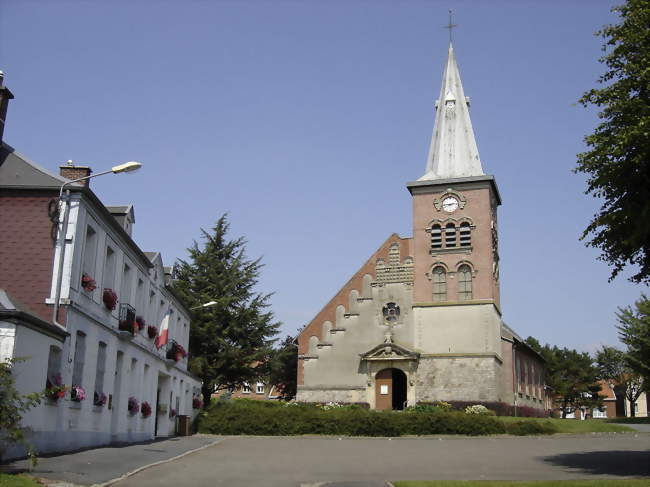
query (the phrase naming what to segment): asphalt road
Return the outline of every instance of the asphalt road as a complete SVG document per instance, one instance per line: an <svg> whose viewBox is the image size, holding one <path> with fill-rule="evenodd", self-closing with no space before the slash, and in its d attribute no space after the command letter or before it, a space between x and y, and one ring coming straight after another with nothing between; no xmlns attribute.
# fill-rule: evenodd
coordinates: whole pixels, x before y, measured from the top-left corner
<svg viewBox="0 0 650 487"><path fill-rule="evenodd" d="M595 478L650 477L650 433L613 434L600 433L587 435L558 435L547 437L483 437L477 438L455 437L405 438L396 439L297 437L228 437L212 446L174 461L144 470L115 484L116 487L179 486L295 486L383 486L386 480L426 479L457 480L485 479L490 480L545 480Z"/></svg>

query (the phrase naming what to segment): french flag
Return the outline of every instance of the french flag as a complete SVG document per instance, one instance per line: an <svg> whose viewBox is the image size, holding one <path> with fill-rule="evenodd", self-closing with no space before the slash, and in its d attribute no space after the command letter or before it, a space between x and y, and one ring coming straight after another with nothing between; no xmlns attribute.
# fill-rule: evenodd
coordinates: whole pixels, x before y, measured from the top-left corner
<svg viewBox="0 0 650 487"><path fill-rule="evenodd" d="M155 344L156 348L160 349L163 346L168 342L169 329L169 325L171 313L171 309L168 309L164 316L160 325L158 336L156 337Z"/></svg>

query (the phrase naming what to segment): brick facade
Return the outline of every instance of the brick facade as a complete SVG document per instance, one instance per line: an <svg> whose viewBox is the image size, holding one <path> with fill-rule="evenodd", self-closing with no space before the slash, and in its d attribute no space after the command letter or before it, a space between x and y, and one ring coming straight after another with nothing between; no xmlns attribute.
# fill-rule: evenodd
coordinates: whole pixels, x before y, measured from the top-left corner
<svg viewBox="0 0 650 487"><path fill-rule="evenodd" d="M51 319L51 307L45 304L45 299L49 297L53 264L55 227L48 215L48 204L58 196L54 191L25 191L3 190L0 196L0 220L2 227L0 234L0 287L6 290L22 304L30 309L41 318L48 321Z"/></svg>

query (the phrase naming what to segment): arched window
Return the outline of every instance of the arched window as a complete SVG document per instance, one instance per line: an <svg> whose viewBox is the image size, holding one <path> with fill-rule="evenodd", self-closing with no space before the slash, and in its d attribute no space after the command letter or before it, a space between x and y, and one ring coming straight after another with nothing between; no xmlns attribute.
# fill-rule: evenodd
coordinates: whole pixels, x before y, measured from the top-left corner
<svg viewBox="0 0 650 487"><path fill-rule="evenodd" d="M454 223L447 223L445 230L445 247L448 248L456 247L457 243L456 242L456 228Z"/></svg>
<svg viewBox="0 0 650 487"><path fill-rule="evenodd" d="M442 230L440 225L436 224L431 227L431 249L438 249L442 248Z"/></svg>
<svg viewBox="0 0 650 487"><path fill-rule="evenodd" d="M433 293L433 301L436 302L447 301L446 274L445 270L442 266L438 266L433 269L432 273Z"/></svg>
<svg viewBox="0 0 650 487"><path fill-rule="evenodd" d="M472 272L470 268L467 264L464 264L459 267L458 272L458 298L460 301L465 300L472 300Z"/></svg>
<svg viewBox="0 0 650 487"><path fill-rule="evenodd" d="M471 244L471 228L469 222L463 222L460 226L460 247L469 247Z"/></svg>

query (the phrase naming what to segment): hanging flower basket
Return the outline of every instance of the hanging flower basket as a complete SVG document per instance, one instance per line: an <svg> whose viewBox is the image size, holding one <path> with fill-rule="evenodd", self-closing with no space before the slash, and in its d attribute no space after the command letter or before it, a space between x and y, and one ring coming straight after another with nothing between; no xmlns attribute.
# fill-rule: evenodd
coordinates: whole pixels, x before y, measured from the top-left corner
<svg viewBox="0 0 650 487"><path fill-rule="evenodd" d="M80 402L86 398L86 393L84 389L80 386L73 385L71 388L70 392L71 396L71 400L76 402Z"/></svg>
<svg viewBox="0 0 650 487"><path fill-rule="evenodd" d="M118 296L113 290L109 288L105 288L103 292L103 302L106 308L111 311L115 309L118 301Z"/></svg>
<svg viewBox="0 0 650 487"><path fill-rule="evenodd" d="M147 334L148 338L153 339L157 336L158 332L158 328L156 326L150 325L147 328Z"/></svg>
<svg viewBox="0 0 650 487"><path fill-rule="evenodd" d="M107 398L106 394L95 391L94 394L93 402L94 406L102 407L106 404L107 400Z"/></svg>
<svg viewBox="0 0 650 487"><path fill-rule="evenodd" d="M55 402L64 397L66 392L66 387L62 383L60 374L57 374L52 377L52 381L48 378L46 382L45 396L50 400Z"/></svg>
<svg viewBox="0 0 650 487"><path fill-rule="evenodd" d="M194 396L192 402L192 407L195 409L201 409L203 406L203 402L198 396Z"/></svg>
<svg viewBox="0 0 650 487"><path fill-rule="evenodd" d="M146 401L144 401L141 405L140 409L141 413L144 418L149 417L152 413L152 408L150 404Z"/></svg>
<svg viewBox="0 0 650 487"><path fill-rule="evenodd" d="M138 401L135 397L132 396L128 398L128 412L132 415L137 414L140 410L140 405Z"/></svg>
<svg viewBox="0 0 650 487"><path fill-rule="evenodd" d="M95 290L97 286L96 285L96 281L89 275L85 273L82 276L81 285L84 290L88 292L91 292Z"/></svg>
<svg viewBox="0 0 650 487"><path fill-rule="evenodd" d="M175 341L172 341L168 349L166 356L167 358L172 360L179 361L188 355L183 346L179 344Z"/></svg>
<svg viewBox="0 0 650 487"><path fill-rule="evenodd" d="M135 321L139 331L141 331L145 329L146 327L146 323L145 319L141 316L136 316L136 317Z"/></svg>

